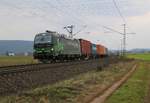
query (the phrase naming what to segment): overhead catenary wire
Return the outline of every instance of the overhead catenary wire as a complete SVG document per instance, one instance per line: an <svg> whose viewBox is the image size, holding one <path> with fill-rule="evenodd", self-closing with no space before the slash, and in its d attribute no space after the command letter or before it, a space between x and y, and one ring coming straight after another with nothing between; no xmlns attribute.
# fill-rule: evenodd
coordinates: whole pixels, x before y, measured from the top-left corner
<svg viewBox="0 0 150 103"><path fill-rule="evenodd" d="M81 17L80 19L80 17L75 11L71 10L69 10L71 9L66 6L64 6L64 5L61 1L57 0L55 0L57 3L58 4L61 6L63 6L63 9L61 9L61 13L62 12L66 15L71 19L77 20L76 21L76 25L83 25L81 26L86 25L88 24L82 19L85 17ZM66 5L70 5L68 4L65 2ZM77 10L80 11L80 10L81 9ZM63 2L64 2L64 1L63 0Z"/></svg>
<svg viewBox="0 0 150 103"><path fill-rule="evenodd" d="M53 8L57 10L56 14L57 12L61 13L59 15L63 17L66 16L68 16L70 21L72 21L72 23L75 22L78 24L79 22L78 18L73 17L72 18L70 14L65 11L62 11L64 10L57 7L57 6L51 3L51 1L44 0L43 2L44 2L49 5ZM64 26L63 24L62 26ZM57 2L57 1L56 0L56 2Z"/></svg>
<svg viewBox="0 0 150 103"><path fill-rule="evenodd" d="M124 16L123 15L120 10L115 0L112 0L114 4L114 5L116 8L120 16L125 24L127 24L127 23Z"/></svg>
<svg viewBox="0 0 150 103"><path fill-rule="evenodd" d="M61 1L55 0L55 3L58 5L50 4L52 3L46 0L43 1L47 4L49 4L58 11L55 11L61 13L62 18L64 16L68 18L67 20L70 20L68 21L72 24L70 25L76 25L74 24L79 25L86 25L86 24L83 20L82 21L80 17L79 19L79 16L74 14L74 13L68 11L70 10L66 8L65 10L64 7L64 6ZM64 24L63 23L62 27L65 26L69 25L71 24L66 24L68 23ZM62 7L64 8L59 8L58 6Z"/></svg>
<svg viewBox="0 0 150 103"><path fill-rule="evenodd" d="M118 12L124 23L122 24L126 24L126 26L130 31L131 33L131 28L129 27L125 17L121 11L116 1L118 0L112 0L115 7Z"/></svg>

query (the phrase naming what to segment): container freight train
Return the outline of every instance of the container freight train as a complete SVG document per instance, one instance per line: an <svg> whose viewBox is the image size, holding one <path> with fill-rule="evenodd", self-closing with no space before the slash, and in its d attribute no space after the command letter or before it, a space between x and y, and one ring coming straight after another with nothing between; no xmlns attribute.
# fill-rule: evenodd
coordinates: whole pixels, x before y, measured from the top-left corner
<svg viewBox="0 0 150 103"><path fill-rule="evenodd" d="M40 33L35 36L34 43L34 58L39 60L40 61L54 61L58 60L62 61L67 60L72 60L87 59L98 58L107 56L108 52L107 48L101 45L97 44L93 44L89 41L82 39L70 39L59 34L60 33L49 31L44 32L46 33Z"/></svg>

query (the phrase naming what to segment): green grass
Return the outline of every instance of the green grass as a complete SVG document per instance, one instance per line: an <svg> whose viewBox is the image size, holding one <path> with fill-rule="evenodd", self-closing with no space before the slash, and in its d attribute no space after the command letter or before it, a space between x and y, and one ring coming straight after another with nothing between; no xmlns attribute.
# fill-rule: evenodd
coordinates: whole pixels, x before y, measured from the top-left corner
<svg viewBox="0 0 150 103"><path fill-rule="evenodd" d="M147 67L149 66L145 66L148 64L141 63L140 67L137 70L131 78L119 89L105 102L108 103L144 103L144 99L147 93L149 87L150 75L150 68Z"/></svg>
<svg viewBox="0 0 150 103"><path fill-rule="evenodd" d="M32 58L34 57L30 56L11 56L13 57L7 56L0 56L0 66L14 65L21 64L26 64L37 63L37 61Z"/></svg>
<svg viewBox="0 0 150 103"><path fill-rule="evenodd" d="M149 53L145 54L147 53L143 54L145 53L141 54L128 54L128 57L131 58L137 59L150 61L150 54Z"/></svg>

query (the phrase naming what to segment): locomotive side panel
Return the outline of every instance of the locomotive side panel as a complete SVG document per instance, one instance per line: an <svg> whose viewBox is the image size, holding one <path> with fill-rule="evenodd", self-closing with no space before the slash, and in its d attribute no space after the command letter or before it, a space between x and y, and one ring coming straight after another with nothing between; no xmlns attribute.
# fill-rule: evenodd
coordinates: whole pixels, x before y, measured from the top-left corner
<svg viewBox="0 0 150 103"><path fill-rule="evenodd" d="M81 55L80 43L79 40L75 39L73 40L64 38L60 38L59 42L63 45L63 49L62 54L67 55Z"/></svg>

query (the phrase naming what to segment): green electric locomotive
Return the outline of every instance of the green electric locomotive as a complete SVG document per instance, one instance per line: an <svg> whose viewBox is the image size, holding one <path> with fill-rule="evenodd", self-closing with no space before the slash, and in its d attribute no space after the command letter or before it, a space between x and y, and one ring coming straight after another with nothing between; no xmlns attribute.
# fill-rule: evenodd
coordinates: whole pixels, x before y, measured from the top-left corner
<svg viewBox="0 0 150 103"><path fill-rule="evenodd" d="M44 32L46 33L40 33L35 36L34 43L34 58L39 60L40 61L49 61L62 60L66 60L79 59L81 55L80 41L76 39L70 39L63 36L56 32L48 31Z"/></svg>

